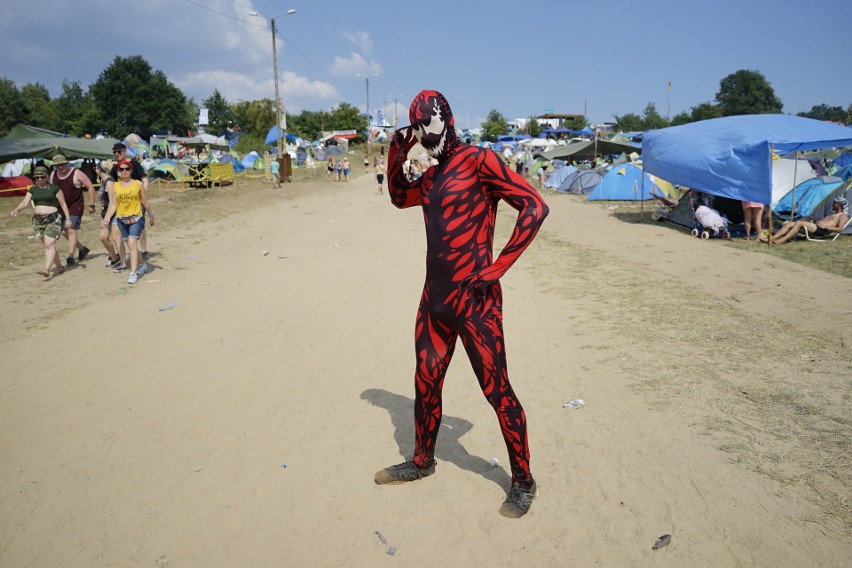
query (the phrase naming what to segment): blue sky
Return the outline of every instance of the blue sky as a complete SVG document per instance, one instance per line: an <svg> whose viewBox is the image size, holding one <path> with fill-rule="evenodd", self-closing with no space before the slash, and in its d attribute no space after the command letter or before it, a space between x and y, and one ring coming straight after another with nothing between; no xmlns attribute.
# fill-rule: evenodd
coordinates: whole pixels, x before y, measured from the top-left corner
<svg viewBox="0 0 852 568"><path fill-rule="evenodd" d="M722 78L742 68L762 72L784 104L784 113L796 114L818 104L847 108L852 102L852 36L843 29L847 18L840 7L808 8L804 3L785 0L715 0L711 2L596 0L545 0L533 2L471 0L456 2L261 0L149 0L121 3L103 0L31 0L5 3L0 9L0 73L20 86L38 81L57 97L64 78L88 87L117 56L140 55L189 96L201 102L217 88L231 102L274 96L271 36L268 22L248 12L274 17L296 8L297 13L278 18L280 91L288 113L328 109L343 101L364 109L367 97L365 77L369 77L369 101L373 114L380 108L389 120L397 100L401 124L407 124L406 109L413 96L424 87L443 91L453 107L458 127L474 127L494 108L510 120L548 112L586 114L592 123L610 120L614 114L641 113L650 101L664 117L713 100Z"/></svg>

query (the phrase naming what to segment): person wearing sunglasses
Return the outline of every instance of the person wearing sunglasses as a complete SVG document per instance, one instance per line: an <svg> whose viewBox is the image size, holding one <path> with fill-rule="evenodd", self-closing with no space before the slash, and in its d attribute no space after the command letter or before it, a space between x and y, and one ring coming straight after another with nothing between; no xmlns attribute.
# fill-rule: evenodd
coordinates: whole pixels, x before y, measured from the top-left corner
<svg viewBox="0 0 852 568"><path fill-rule="evenodd" d="M89 248L83 245L80 241L78 232L80 228L85 206L85 202L83 189L87 189L90 214L95 212L95 192L93 184L86 174L71 165L63 154L57 154L52 157L54 169L49 178L50 183L59 186L64 196L70 212L71 228L65 228L63 223L63 234L68 242L68 255L66 259L66 266L74 266L78 260L83 261L90 252ZM75 252L78 256L75 261Z"/></svg>
<svg viewBox="0 0 852 568"><path fill-rule="evenodd" d="M62 216L59 211L64 215L66 231L72 224L71 216L63 194L59 187L48 182L48 169L44 166L36 166L33 171L34 185L29 187L27 193L19 204L11 211L10 216L14 218L32 202L34 209L34 214L32 218L32 225L36 237L42 241L44 249L45 261L44 268L36 272L45 278L49 278L51 265L56 265L55 274L61 274L64 270L55 246L62 230Z"/></svg>
<svg viewBox="0 0 852 568"><path fill-rule="evenodd" d="M136 160L129 157L127 153L127 148L124 143L120 142L113 145L113 152L116 164L122 160L128 160L132 167L131 178L140 181L146 193L150 182L147 175L141 164ZM138 243L143 261L147 262L149 258L149 254L147 248L147 232L145 228L145 221L146 213L143 208L142 217L142 231ZM116 180L120 179L117 169L117 164L110 169L110 176Z"/></svg>
<svg viewBox="0 0 852 568"><path fill-rule="evenodd" d="M125 159L118 162L117 169L120 180L112 186L115 199L111 199L107 210L101 224L101 228L105 229L110 218L115 214L122 241L125 242L130 254L131 272L128 280L128 284L136 284L139 276L149 271L147 265L144 261L140 264L140 255L137 245L143 226L142 213L144 208L149 216L151 225L154 226L155 218L147 198L147 192L141 181L132 179L131 174L133 168L130 160Z"/></svg>

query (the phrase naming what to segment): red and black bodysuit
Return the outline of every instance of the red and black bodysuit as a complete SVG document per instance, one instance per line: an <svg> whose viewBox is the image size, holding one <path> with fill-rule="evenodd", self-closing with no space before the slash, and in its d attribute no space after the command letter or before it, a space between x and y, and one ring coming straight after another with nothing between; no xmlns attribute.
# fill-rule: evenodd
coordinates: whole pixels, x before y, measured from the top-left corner
<svg viewBox="0 0 852 568"><path fill-rule="evenodd" d="M548 212L545 202L523 177L508 168L493 151L461 144L456 135L453 116L446 99L437 91L422 91L413 101L409 111L411 126L396 131L389 149L388 184L392 203L399 208L422 206L427 236L426 279L416 321L415 340L417 366L415 380L415 417L416 444L413 463L422 469L432 463L442 414L441 395L445 374L453 354L457 337L461 338L484 395L497 414L509 455L513 484L532 485L525 413L509 382L502 325L502 295L499 280L531 243ZM501 199L519 212L512 235L495 262L491 259L496 210ZM414 142L419 142L439 162L415 181L408 181L403 172L403 163Z"/></svg>

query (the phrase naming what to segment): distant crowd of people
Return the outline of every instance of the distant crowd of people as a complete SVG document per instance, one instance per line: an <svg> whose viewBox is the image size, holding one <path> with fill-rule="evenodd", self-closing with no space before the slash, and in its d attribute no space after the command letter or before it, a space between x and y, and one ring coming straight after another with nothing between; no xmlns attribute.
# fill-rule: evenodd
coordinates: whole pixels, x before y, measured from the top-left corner
<svg viewBox="0 0 852 568"><path fill-rule="evenodd" d="M155 225L155 217L147 197L148 179L146 172L139 162L128 157L125 143L116 143L113 148L114 160L104 160L97 164L93 179L81 170L72 166L64 155L58 154L52 157L52 169L43 162L37 163L32 172L34 184L28 188L26 195L9 215L14 218L28 206L33 205L32 225L35 235L42 243L44 251L44 267L36 272L45 278L57 275L85 260L91 251L81 240L79 232L87 201L90 215L96 212L96 193L99 197L100 210L99 238L109 257L106 267L118 273L129 270L128 284L136 284L140 276L149 271L146 224ZM66 237L68 253L63 267L56 245L61 236Z"/></svg>

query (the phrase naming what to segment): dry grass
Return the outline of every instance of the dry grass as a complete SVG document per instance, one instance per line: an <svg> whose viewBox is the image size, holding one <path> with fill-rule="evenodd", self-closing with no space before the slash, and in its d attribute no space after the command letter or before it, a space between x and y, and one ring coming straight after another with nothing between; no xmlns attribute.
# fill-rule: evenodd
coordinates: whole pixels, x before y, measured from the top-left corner
<svg viewBox="0 0 852 568"><path fill-rule="evenodd" d="M706 418L702 429L731 460L772 479L816 505L823 514L812 519L843 530L852 529L852 510L847 500L852 477L850 440L852 433L852 349L838 344L836 338L790 327L790 323L743 311L724 297L710 297L637 264L625 267L623 262L572 243L551 239L544 232L527 254L540 261L531 264L547 292L561 294L577 305L571 325L606 330L607 344L594 346L607 354L606 363L624 376L637 377L633 388L647 399L651 409L673 413L686 408L699 409ZM625 222L642 222L638 212L618 213ZM802 258L817 259L827 245L809 244L818 249ZM847 244L835 243L852 252L852 238Z"/></svg>

